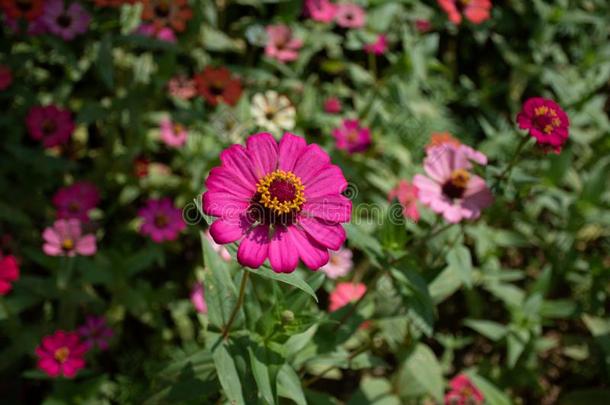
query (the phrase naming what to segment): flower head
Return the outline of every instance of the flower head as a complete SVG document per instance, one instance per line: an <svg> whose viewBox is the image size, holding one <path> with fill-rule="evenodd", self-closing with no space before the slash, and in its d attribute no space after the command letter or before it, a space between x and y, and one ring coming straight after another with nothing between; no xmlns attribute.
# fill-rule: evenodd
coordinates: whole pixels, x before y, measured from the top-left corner
<svg viewBox="0 0 610 405"><path fill-rule="evenodd" d="M264 93L258 93L253 96L251 106L251 113L258 126L273 133L278 133L282 130L292 130L295 125L296 110L290 101L286 96L278 94L276 91L269 90Z"/></svg>
<svg viewBox="0 0 610 405"><path fill-rule="evenodd" d="M90 315L86 317L85 324L78 328L78 333L86 346L88 350L98 347L100 350L104 350L108 349L110 339L114 333L112 329L107 325L105 317Z"/></svg>
<svg viewBox="0 0 610 405"><path fill-rule="evenodd" d="M163 143L170 147L174 148L178 148L182 146L186 143L188 135L187 129L181 124L172 122L168 117L161 119L160 126L160 130L161 134L160 138Z"/></svg>
<svg viewBox="0 0 610 405"><path fill-rule="evenodd" d="M175 207L170 198L164 198L162 199L152 199L148 200L144 207L139 210L138 214L144 221L140 228L140 234L150 236L153 241L157 243L161 243L165 241L172 241L178 238L179 233L187 227L183 219L181 210Z"/></svg>
<svg viewBox="0 0 610 405"><path fill-rule="evenodd" d="M230 253L227 248L222 245L217 244L214 240L210 234L209 229L206 229L203 234L210 244L213 250L224 260L228 262L232 260L232 257Z"/></svg>
<svg viewBox="0 0 610 405"><path fill-rule="evenodd" d="M364 152L371 146L371 136L369 128L361 127L358 120L345 119L340 127L333 130L333 135L336 141L336 147L341 150L345 150L352 153Z"/></svg>
<svg viewBox="0 0 610 405"><path fill-rule="evenodd" d="M474 24L479 24L489 19L492 6L491 0L437 0L440 7L447 13L449 20L455 24L460 24L462 20L462 15Z"/></svg>
<svg viewBox="0 0 610 405"><path fill-rule="evenodd" d="M57 377L61 375L67 378L71 378L75 377L78 371L86 366L84 356L88 349L87 345L82 342L76 332L67 332L60 330L51 335L45 336L42 340L41 344L36 348L35 352L38 357L38 368L51 377Z"/></svg>
<svg viewBox="0 0 610 405"><path fill-rule="evenodd" d="M342 105L340 100L336 97L330 97L324 101L324 111L330 114L339 114L342 110Z"/></svg>
<svg viewBox="0 0 610 405"><path fill-rule="evenodd" d="M562 148L569 136L569 118L559 105L552 100L536 97L529 99L525 102L521 111L517 116L517 122L520 128L528 130L530 135L537 140L537 144L541 146L546 150L551 150L557 153L561 152Z"/></svg>
<svg viewBox="0 0 610 405"><path fill-rule="evenodd" d="M62 0L47 0L45 4L44 14L42 18L49 32L60 37L65 41L73 40L77 35L85 33L91 20L90 13L77 2L73 2L68 5Z"/></svg>
<svg viewBox="0 0 610 405"><path fill-rule="evenodd" d="M482 405L484 401L484 396L466 375L460 374L452 379L449 383L450 391L445 396L445 405Z"/></svg>
<svg viewBox="0 0 610 405"><path fill-rule="evenodd" d="M100 200L100 196L98 188L92 183L85 181L80 181L66 187L59 189L53 197L52 201L57 210L57 218L64 219L75 218L83 222L88 222L89 218L88 214L90 210L96 207Z"/></svg>
<svg viewBox="0 0 610 405"><path fill-rule="evenodd" d="M44 253L50 256L68 256L72 257L78 255L89 256L95 254L97 249L95 236L92 234L82 235L82 223L77 219L57 219L53 226L45 229L42 235L44 240L43 249Z"/></svg>
<svg viewBox="0 0 610 405"><path fill-rule="evenodd" d="M418 193L418 188L414 185L405 180L401 180L395 188L389 192L388 199L391 201L395 199L402 205L404 217L418 222L420 216L417 205Z"/></svg>
<svg viewBox="0 0 610 405"><path fill-rule="evenodd" d="M320 269L322 271L326 274L328 278L333 279L345 276L351 271L353 266L352 256L352 252L349 248L342 247L338 251L334 251L330 252L330 257L329 262Z"/></svg>
<svg viewBox="0 0 610 405"><path fill-rule="evenodd" d="M13 78L12 71L9 66L4 65L0 65L0 91L3 91L10 87L13 81Z"/></svg>
<svg viewBox="0 0 610 405"><path fill-rule="evenodd" d="M299 50L302 46L303 42L299 39L293 37L291 29L287 25L282 24L270 25L266 27L267 41L265 48L265 55L281 62L289 62L297 59Z"/></svg>
<svg viewBox="0 0 610 405"><path fill-rule="evenodd" d="M331 293L329 299L329 311L333 312L349 304L357 301L365 295L367 288L363 283L357 283L345 282L343 283L338 283L335 288Z"/></svg>
<svg viewBox="0 0 610 405"><path fill-rule="evenodd" d="M336 13L337 9L337 5L328 0L305 0L304 7L305 15L316 21L325 23L329 23L334 20Z"/></svg>
<svg viewBox="0 0 610 405"><path fill-rule="evenodd" d="M215 68L208 66L202 72L195 76L195 81L198 93L210 104L214 106L221 102L234 106L238 101L241 95L242 90L240 80L232 76L231 72L226 67Z"/></svg>
<svg viewBox="0 0 610 405"><path fill-rule="evenodd" d="M221 166L212 169L206 182L207 190L203 196L203 211L208 215L219 217L210 227L210 233L217 243L226 244L240 241L237 256L239 263L252 268L259 268L268 258L272 269L277 272L293 272L297 266L299 259L310 269L318 269L329 261L328 249L336 250L343 244L346 235L341 223L348 222L351 215L351 201L341 194L348 186L340 168L330 163L329 155L316 144L307 145L304 139L287 132L278 144L270 133L259 133L248 138L245 146L233 145L221 153Z"/></svg>
<svg viewBox="0 0 610 405"><path fill-rule="evenodd" d="M159 27L154 24L142 24L137 28L136 33L143 36L153 38L162 41L172 43L176 43L177 39L174 32L171 28L165 26Z"/></svg>
<svg viewBox="0 0 610 405"><path fill-rule="evenodd" d="M168 83L168 91L171 96L181 99L187 100L192 98L196 96L197 92L194 80L183 75L179 75L172 78Z"/></svg>
<svg viewBox="0 0 610 405"><path fill-rule="evenodd" d="M415 26L417 30L421 33L424 33L428 32L432 29L432 25L430 21L426 19L417 19L415 22Z"/></svg>
<svg viewBox="0 0 610 405"><path fill-rule="evenodd" d="M148 21L152 23L158 32L164 28L169 28L174 31L181 32L185 30L187 22L192 18L193 14L187 0L142 0L143 6L141 17L143 21Z"/></svg>
<svg viewBox="0 0 610 405"><path fill-rule="evenodd" d="M43 14L44 8L45 0L0 0L0 6L9 19L14 20L24 19L31 22L35 20Z"/></svg>
<svg viewBox="0 0 610 405"><path fill-rule="evenodd" d="M365 25L366 15L365 11L362 7L357 4L353 3L339 3L336 10L335 19L338 25L344 28L360 28Z"/></svg>
<svg viewBox="0 0 610 405"><path fill-rule="evenodd" d="M417 174L414 178L413 183L418 189L419 200L428 206L435 212L443 215L448 222L457 223L464 219L475 219L479 217L482 210L493 202L493 197L483 178L471 173L472 161L482 164L487 163L484 155L464 145L456 146L448 143L437 147L430 148L424 161L424 166L427 176Z"/></svg>
<svg viewBox="0 0 610 405"><path fill-rule="evenodd" d="M49 148L66 143L70 138L75 127L70 111L51 105L49 106L35 106L30 109L26 118L26 123L30 136L34 139L42 142L44 147Z"/></svg>
<svg viewBox="0 0 610 405"><path fill-rule="evenodd" d="M452 145L458 147L463 144L459 140L453 137L450 133L446 132L440 133L432 133L429 142L426 146L426 150L443 145L447 144Z"/></svg>
<svg viewBox="0 0 610 405"><path fill-rule="evenodd" d="M367 44L364 47L365 52L370 53L377 55L383 54L387 51L388 47L387 36L384 34L379 34L375 42Z"/></svg>
<svg viewBox="0 0 610 405"><path fill-rule="evenodd" d="M197 312L207 314L208 310L207 304L205 300L205 293L203 284L200 281L193 286L190 297L192 303Z"/></svg>
<svg viewBox="0 0 610 405"><path fill-rule="evenodd" d="M0 296L8 294L12 289L12 282L18 280L20 276L20 271L19 266L15 257L11 255L3 256L0 253Z"/></svg>

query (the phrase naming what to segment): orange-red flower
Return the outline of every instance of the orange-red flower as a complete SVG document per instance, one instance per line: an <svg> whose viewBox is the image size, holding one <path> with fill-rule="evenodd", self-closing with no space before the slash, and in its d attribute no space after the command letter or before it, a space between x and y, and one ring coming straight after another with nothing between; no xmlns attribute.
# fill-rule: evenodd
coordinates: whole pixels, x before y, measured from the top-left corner
<svg viewBox="0 0 610 405"><path fill-rule="evenodd" d="M172 28L174 31L181 32L185 30L187 22L191 19L193 14L191 9L186 0L175 0L171 1L167 0L142 0L143 8L141 18L146 21L150 21L159 30L165 27Z"/></svg>
<svg viewBox="0 0 610 405"><path fill-rule="evenodd" d="M33 21L42 15L44 7L44 0L0 0L0 6L8 18L13 19L25 19L29 21Z"/></svg>
<svg viewBox="0 0 610 405"><path fill-rule="evenodd" d="M242 90L239 78L233 77L230 71L226 67L214 68L208 66L194 78L198 93L210 104L214 106L221 102L225 103L232 106L236 104L240 97Z"/></svg>
<svg viewBox="0 0 610 405"><path fill-rule="evenodd" d="M439 146L446 144L449 144L457 147L461 145L460 141L447 132L443 132L441 133L432 133L430 139L429 143L427 144L426 149L427 150L434 147Z"/></svg>
<svg viewBox="0 0 610 405"><path fill-rule="evenodd" d="M490 14L492 6L491 0L437 0L440 7L447 13L449 20L455 24L460 24L463 16L474 24L479 24L490 18Z"/></svg>

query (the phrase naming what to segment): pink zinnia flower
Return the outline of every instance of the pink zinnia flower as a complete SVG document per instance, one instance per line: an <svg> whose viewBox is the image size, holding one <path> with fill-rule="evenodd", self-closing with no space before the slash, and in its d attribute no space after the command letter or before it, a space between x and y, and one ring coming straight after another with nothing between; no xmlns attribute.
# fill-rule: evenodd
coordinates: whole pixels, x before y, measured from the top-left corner
<svg viewBox="0 0 610 405"><path fill-rule="evenodd" d="M305 14L314 20L319 22L330 23L335 17L337 9L337 6L328 0L305 0L304 8L305 10Z"/></svg>
<svg viewBox="0 0 610 405"><path fill-rule="evenodd" d="M479 24L490 18L490 14L492 6L491 0L437 0L440 7L447 13L449 20L455 24L460 24L462 20L462 15L475 24Z"/></svg>
<svg viewBox="0 0 610 405"><path fill-rule="evenodd" d="M364 9L360 6L354 3L339 3L336 10L335 19L338 25L345 28L362 28L365 24L366 14Z"/></svg>
<svg viewBox="0 0 610 405"><path fill-rule="evenodd" d="M348 186L340 168L331 163L328 154L315 144L307 145L304 139L286 132L278 145L270 133L260 133L247 138L247 146L233 145L221 153L221 166L212 169L206 182L207 191L203 196L203 210L206 214L219 217L210 227L210 232L216 243L225 244L240 241L237 257L240 264L253 268L259 268L268 257L272 269L277 272L293 272L297 266L299 259L310 269L318 269L329 261L328 249L336 250L344 243L346 235L341 223L350 221L352 202L341 194Z"/></svg>
<svg viewBox="0 0 610 405"><path fill-rule="evenodd" d="M424 161L424 166L427 176L415 175L413 185L417 187L420 201L428 206L435 212L443 215L448 222L457 223L464 219L475 219L479 217L482 210L493 202L493 197L483 178L471 173L472 161L482 164L486 164L486 157L481 153L463 145L457 147L450 144L446 144L436 147L430 148Z"/></svg>
<svg viewBox="0 0 610 405"><path fill-rule="evenodd" d="M397 199L403 208L403 214L405 218L408 218L414 221L418 221L420 217L417 205L418 195L418 188L414 185L405 180L401 180L395 188L389 193L388 198L390 201Z"/></svg>
<svg viewBox="0 0 610 405"><path fill-rule="evenodd" d="M35 352L39 359L38 363L38 367L50 377L57 377L61 375L67 378L71 378L75 377L78 371L86 366L84 356L88 349L87 345L82 342L76 332L67 332L60 330L51 335L45 336L42 340L41 344L36 348Z"/></svg>
<svg viewBox="0 0 610 405"><path fill-rule="evenodd" d="M227 248L222 245L217 244L212 237L208 228L204 232L205 237L209 242L212 248L223 260L227 261L227 262L232 260L231 254L229 252Z"/></svg>
<svg viewBox="0 0 610 405"><path fill-rule="evenodd" d="M340 100L336 97L329 97L324 103L324 111L330 114L337 114L341 112L342 110L342 105Z"/></svg>
<svg viewBox="0 0 610 405"><path fill-rule="evenodd" d="M109 341L112 337L114 333L112 329L107 325L105 317L90 315L86 317L85 324L78 328L78 333L84 342L88 350L98 347L101 350L107 350L109 345Z"/></svg>
<svg viewBox="0 0 610 405"><path fill-rule="evenodd" d="M97 249L95 236L92 234L82 235L82 223L77 219L57 219L53 226L45 229L42 235L44 240L43 249L44 253L50 256L68 256L72 257L77 255L88 256L95 254Z"/></svg>
<svg viewBox="0 0 610 405"><path fill-rule="evenodd" d="M569 135L569 126L570 124L568 116L558 104L552 100L538 97L534 97L529 99L525 102L521 111L517 116L517 122L520 128L528 130L530 135L537 140L537 144L541 146L546 150L550 150L556 153L560 153Z"/></svg>
<svg viewBox="0 0 610 405"><path fill-rule="evenodd" d="M35 106L30 109L26 119L26 124L30 135L34 140L42 141L44 148L50 148L67 142L72 134L75 127L70 111L59 108L53 105L48 106Z"/></svg>
<svg viewBox="0 0 610 405"><path fill-rule="evenodd" d="M184 126L178 123L174 123L168 118L163 118L160 123L160 130L161 134L160 138L163 143L170 147L175 148L179 148L185 144L188 136L188 132Z"/></svg>
<svg viewBox="0 0 610 405"><path fill-rule="evenodd" d="M336 140L336 147L341 150L345 150L351 153L365 152L370 147L371 143L371 136L369 128L361 127L358 120L345 119L342 123L342 126L333 130L333 135Z"/></svg>
<svg viewBox="0 0 610 405"><path fill-rule="evenodd" d="M53 197L52 201L57 210L57 218L64 219L74 218L78 219L82 222L88 222L89 218L88 214L90 210L96 207L100 200L99 190L94 184L87 181L79 181L69 186L59 189Z"/></svg>
<svg viewBox="0 0 610 405"><path fill-rule="evenodd" d="M265 49L266 56L273 58L281 62L287 62L296 60L298 57L298 52L302 45L302 40L293 37L291 29L287 26L283 24L278 24L276 25L271 25L266 27L267 37L267 43Z"/></svg>
<svg viewBox="0 0 610 405"><path fill-rule="evenodd" d="M144 221L140 228L140 234L150 236L153 241L157 243L161 243L165 241L172 241L178 238L179 233L187 227L182 216L182 211L174 206L173 202L167 197L162 199L152 199L148 200L145 206L139 210L138 214Z"/></svg>
<svg viewBox="0 0 610 405"><path fill-rule="evenodd" d="M377 55L380 55L386 52L388 48L387 36L381 33L377 38L375 42L367 44L364 47L365 52L370 53Z"/></svg>
<svg viewBox="0 0 610 405"><path fill-rule="evenodd" d="M171 96L181 99L187 100L192 98L196 96L197 92L195 82L194 80L183 75L179 75L172 78L168 83L168 91Z"/></svg>
<svg viewBox="0 0 610 405"><path fill-rule="evenodd" d="M366 293L367 287L362 283L357 283L345 282L343 283L338 283L335 288L330 294L329 301L329 312L333 312L351 303L358 301Z"/></svg>
<svg viewBox="0 0 610 405"><path fill-rule="evenodd" d="M349 248L342 247L338 251L334 251L330 252L330 261L319 270L323 271L329 279L334 279L345 276L351 271L353 266L352 256L352 252Z"/></svg>
<svg viewBox="0 0 610 405"><path fill-rule="evenodd" d="M91 17L87 10L77 2L73 2L68 5L62 0L47 0L45 4L44 14L42 18L49 32L60 37L65 41L73 40L77 36L86 32L91 20Z"/></svg>
<svg viewBox="0 0 610 405"><path fill-rule="evenodd" d="M484 396L465 374L460 374L452 379L449 383L450 391L445 396L445 405L480 405L484 403Z"/></svg>
<svg viewBox="0 0 610 405"><path fill-rule="evenodd" d="M174 32L171 28L167 27L158 27L154 24L144 24L140 25L136 31L137 34L147 37L153 38L162 41L172 43L176 43L177 39Z"/></svg>
<svg viewBox="0 0 610 405"><path fill-rule="evenodd" d="M415 22L415 26L417 30L421 33L425 33L430 31L432 29L432 25L429 20L423 19L417 19Z"/></svg>
<svg viewBox="0 0 610 405"><path fill-rule="evenodd" d="M3 91L10 87L11 83L12 85L13 78L11 68L5 65L0 65L0 91Z"/></svg>
<svg viewBox="0 0 610 405"><path fill-rule="evenodd" d="M20 276L20 271L19 266L15 257L11 255L3 256L0 253L0 296L8 294L12 289L12 283L18 280Z"/></svg>
<svg viewBox="0 0 610 405"><path fill-rule="evenodd" d="M205 300L205 296L204 287L202 283L198 281L193 287L190 297L192 303L197 312L201 313L206 314L208 313L208 309L207 304Z"/></svg>

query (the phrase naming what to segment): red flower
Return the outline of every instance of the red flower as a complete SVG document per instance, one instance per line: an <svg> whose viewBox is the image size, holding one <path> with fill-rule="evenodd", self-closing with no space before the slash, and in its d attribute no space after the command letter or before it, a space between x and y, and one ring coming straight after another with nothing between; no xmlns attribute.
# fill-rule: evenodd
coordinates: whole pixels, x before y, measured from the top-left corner
<svg viewBox="0 0 610 405"><path fill-rule="evenodd" d="M229 105L234 106L238 101L242 92L241 83L239 79L232 76L231 72L226 67L214 68L208 66L194 78L198 93L211 105L216 106L219 102L223 102Z"/></svg>
<svg viewBox="0 0 610 405"><path fill-rule="evenodd" d="M143 0L142 20L152 22L158 30L160 30L165 27L169 27L176 31L181 32L186 29L186 23L191 19L193 14L191 9L186 0L174 0L170 1L166 0Z"/></svg>
<svg viewBox="0 0 610 405"><path fill-rule="evenodd" d="M558 104L551 100L538 97L534 97L529 99L525 102L521 111L517 116L517 122L520 128L528 130L530 135L536 138L538 145L542 146L546 151L551 150L558 154L567 140L569 135L569 127L570 123L567 115Z"/></svg>
<svg viewBox="0 0 610 405"><path fill-rule="evenodd" d="M0 0L0 6L9 19L25 19L29 21L33 21L42 15L44 7L44 0Z"/></svg>
<svg viewBox="0 0 610 405"><path fill-rule="evenodd" d="M490 13L492 6L491 0L437 0L437 2L442 9L447 13L449 20L455 24L460 24L462 20L462 15L474 24L479 24L490 18Z"/></svg>
<svg viewBox="0 0 610 405"><path fill-rule="evenodd" d="M18 264L14 256L8 255L9 256L0 257L0 295L5 295L12 290L12 285L11 283L19 279L20 273Z"/></svg>
<svg viewBox="0 0 610 405"><path fill-rule="evenodd" d="M460 374L452 379L449 384L451 389L445 396L445 405L479 405L483 404L484 400L483 394L478 389L466 375Z"/></svg>
<svg viewBox="0 0 610 405"><path fill-rule="evenodd" d="M79 335L75 332L67 332L60 330L51 335L45 336L42 340L41 344L35 350L36 354L39 358L38 365L39 369L51 377L57 377L61 375L67 378L74 378L80 369L84 368L86 363L84 357L88 349L87 345L81 341Z"/></svg>

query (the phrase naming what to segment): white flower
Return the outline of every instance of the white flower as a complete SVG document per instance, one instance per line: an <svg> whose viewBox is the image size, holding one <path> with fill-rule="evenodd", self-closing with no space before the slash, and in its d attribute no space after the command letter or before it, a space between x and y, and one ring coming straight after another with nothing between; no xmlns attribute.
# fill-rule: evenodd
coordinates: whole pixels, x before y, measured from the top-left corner
<svg viewBox="0 0 610 405"><path fill-rule="evenodd" d="M295 125L296 110L287 97L283 95L279 95L276 91L270 90L263 93L258 93L252 97L251 113L255 120L257 125L279 136L283 130L292 130Z"/></svg>

